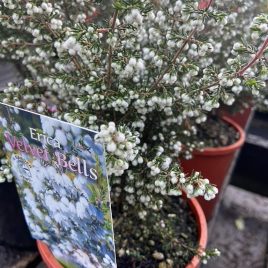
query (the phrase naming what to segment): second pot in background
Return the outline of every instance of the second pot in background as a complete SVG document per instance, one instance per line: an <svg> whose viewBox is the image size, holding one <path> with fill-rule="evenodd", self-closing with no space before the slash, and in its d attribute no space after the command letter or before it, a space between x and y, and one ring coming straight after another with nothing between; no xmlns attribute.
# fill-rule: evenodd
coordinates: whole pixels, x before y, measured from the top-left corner
<svg viewBox="0 0 268 268"><path fill-rule="evenodd" d="M223 117L224 121L232 126L239 134L239 138L234 144L227 146L214 148L212 147L208 147L201 151L195 151L193 154L193 158L189 160L182 159L180 162L185 173L189 174L193 171L199 171L204 177L209 179L211 183L215 184L219 190L219 193L214 200L207 201L203 198L198 198L200 204L204 211L207 220L209 221L212 217L217 203L218 203L220 194L224 185L225 179L231 166L233 160L236 152L241 148L245 141L245 133L243 129L235 122L231 119L227 117Z"/></svg>

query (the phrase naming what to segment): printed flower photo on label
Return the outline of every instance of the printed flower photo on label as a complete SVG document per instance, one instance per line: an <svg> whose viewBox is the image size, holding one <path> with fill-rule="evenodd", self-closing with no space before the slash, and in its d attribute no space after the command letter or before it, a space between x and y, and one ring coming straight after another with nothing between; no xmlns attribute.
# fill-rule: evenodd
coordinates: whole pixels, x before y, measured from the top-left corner
<svg viewBox="0 0 268 268"><path fill-rule="evenodd" d="M102 145L95 142L94 138L96 132L80 128L73 125L43 116L0 104L0 139L8 154L8 161L15 179L26 220L33 237L46 243L57 258L65 267L116 267L111 210L104 151Z"/></svg>

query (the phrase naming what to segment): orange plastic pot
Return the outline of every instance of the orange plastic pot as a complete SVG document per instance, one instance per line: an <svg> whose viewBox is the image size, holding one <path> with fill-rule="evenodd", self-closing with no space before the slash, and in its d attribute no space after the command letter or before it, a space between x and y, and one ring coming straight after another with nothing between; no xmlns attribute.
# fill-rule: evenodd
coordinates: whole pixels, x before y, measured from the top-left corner
<svg viewBox="0 0 268 268"><path fill-rule="evenodd" d="M203 211L197 199L193 198L191 199L187 199L190 207L193 212L198 228L198 242L200 249L205 249L207 244L207 240L208 236L207 231L207 224L205 216ZM47 268L63 268L63 266L59 264L59 263L53 255L46 244L40 241L37 241L37 244L39 252ZM200 260L198 256L195 256L191 261L186 267L187 268L198 268L200 265Z"/></svg>
<svg viewBox="0 0 268 268"><path fill-rule="evenodd" d="M226 116L231 119L239 125L243 129L245 129L247 125L248 121L250 117L250 115L253 109L253 107L249 107L245 109L242 112L238 112L234 114L232 114L226 110L222 110L220 113L224 116Z"/></svg>
<svg viewBox="0 0 268 268"><path fill-rule="evenodd" d="M204 177L209 179L211 183L215 184L219 188L219 193L214 200L207 201L203 198L198 198L200 204L204 211L206 217L208 221L212 218L215 208L218 202L221 191L225 181L226 177L235 155L236 151L241 148L245 141L245 133L243 129L235 122L231 119L227 117L223 117L222 119L236 129L239 134L239 139L233 144L228 146L215 148L210 147L205 149L201 151L195 151L193 154L193 158L189 160L182 159L180 162L185 173L189 174L193 171L199 171Z"/></svg>

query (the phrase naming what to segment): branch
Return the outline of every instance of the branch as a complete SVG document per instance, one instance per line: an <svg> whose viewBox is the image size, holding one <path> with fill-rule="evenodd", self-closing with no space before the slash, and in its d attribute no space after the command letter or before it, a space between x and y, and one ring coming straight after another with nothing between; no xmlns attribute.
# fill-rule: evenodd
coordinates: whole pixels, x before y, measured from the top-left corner
<svg viewBox="0 0 268 268"><path fill-rule="evenodd" d="M171 62L163 72L157 80L153 85L151 88L152 89L158 86L158 85L161 81L166 73L168 73L172 67L175 63L177 59L181 54L186 45L189 43L192 38L192 37L196 32L196 28L194 28L186 39L185 39L183 44L178 50L174 56Z"/></svg>
<svg viewBox="0 0 268 268"><path fill-rule="evenodd" d="M268 36L258 51L253 59L241 69L234 75L232 75L228 78L235 78L233 77L238 76L242 77L247 69L248 69L254 65L262 56L265 50L268 46ZM201 90L205 91L211 87L216 86L219 84L219 81L217 81L213 83L201 89Z"/></svg>
<svg viewBox="0 0 268 268"><path fill-rule="evenodd" d="M209 88L219 85L219 81L215 81L217 82L214 82L210 84L203 88L201 88L201 91L207 91Z"/></svg>
<svg viewBox="0 0 268 268"><path fill-rule="evenodd" d="M237 72L237 76L243 76L243 75L247 69L248 69L254 65L257 61L257 60L261 58L265 50L268 46L268 36L258 51L255 56L250 62Z"/></svg>
<svg viewBox="0 0 268 268"><path fill-rule="evenodd" d="M198 9L201 10L207 10L211 5L213 0L201 0L198 4Z"/></svg>
<svg viewBox="0 0 268 268"><path fill-rule="evenodd" d="M112 66L111 68L112 63L112 59L113 49L112 45L109 45L108 61L107 78L108 89L112 88L111 87L112 81ZM116 20L118 16L118 11L117 9L114 13L112 20L111 33L113 34L115 30Z"/></svg>

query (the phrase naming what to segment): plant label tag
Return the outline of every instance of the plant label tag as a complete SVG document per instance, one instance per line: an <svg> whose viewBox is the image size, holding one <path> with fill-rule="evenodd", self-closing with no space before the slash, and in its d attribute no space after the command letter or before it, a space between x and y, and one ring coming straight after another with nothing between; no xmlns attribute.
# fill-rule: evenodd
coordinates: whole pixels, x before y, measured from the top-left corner
<svg viewBox="0 0 268 268"><path fill-rule="evenodd" d="M80 127L42 115L0 103L0 139L4 149L7 153L7 159L13 173L27 223L33 237L44 242L49 248L58 261L65 267L108 267L116 267L115 252L109 185L107 175L104 147L93 140L97 132Z"/></svg>

